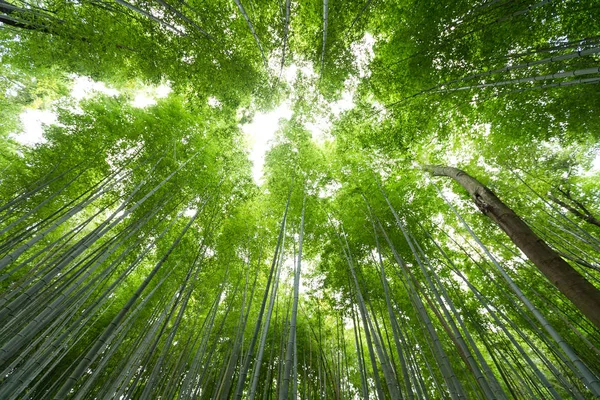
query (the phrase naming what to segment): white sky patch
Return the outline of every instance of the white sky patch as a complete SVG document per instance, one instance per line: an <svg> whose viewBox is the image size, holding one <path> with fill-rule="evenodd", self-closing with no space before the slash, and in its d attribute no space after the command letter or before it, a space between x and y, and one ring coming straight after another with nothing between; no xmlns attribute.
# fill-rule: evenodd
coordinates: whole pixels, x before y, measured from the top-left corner
<svg viewBox="0 0 600 400"><path fill-rule="evenodd" d="M19 116L23 129L21 132L11 135L15 140L24 145L31 146L46 141L43 137L44 125L49 125L57 123L57 114L51 109L44 110L36 109L26 109ZM110 96L117 96L120 92L115 89L107 87L104 82L97 82L86 76L82 76L72 75L73 83L71 91L71 96L77 101L92 97L99 92Z"/></svg>
<svg viewBox="0 0 600 400"><path fill-rule="evenodd" d="M331 125L331 119L326 116L323 116L315 118L314 122L306 122L305 126L310 132L313 140L319 143L324 141L327 136L327 132L329 132Z"/></svg>
<svg viewBox="0 0 600 400"><path fill-rule="evenodd" d="M282 77L288 84L293 85L297 77L298 71L306 78L310 80L315 79L317 75L311 65L299 66L297 64L293 64L286 67L284 67Z"/></svg>
<svg viewBox="0 0 600 400"><path fill-rule="evenodd" d="M594 158L591 163L591 167L588 171L583 171L582 175L585 176L591 176L599 172L600 172L600 148L595 150L595 154L596 153Z"/></svg>
<svg viewBox="0 0 600 400"><path fill-rule="evenodd" d="M157 87L150 87L136 92L134 99L131 103L133 107L140 108L145 108L149 106L155 105L157 103L157 99L167 97L172 90L169 85L163 84Z"/></svg>
<svg viewBox="0 0 600 400"><path fill-rule="evenodd" d="M355 92L356 87L353 83L348 81L346 84L346 90L342 93L342 97L338 100L329 104L329 109L332 114L326 114L315 116L313 121L305 123L305 126L311 133L312 138L318 143L322 143L331 138L327 135L330 131L334 119L339 117L341 113L354 107L353 97Z"/></svg>
<svg viewBox="0 0 600 400"><path fill-rule="evenodd" d="M594 159L592 163L592 170L596 171L600 171L600 150Z"/></svg>
<svg viewBox="0 0 600 400"><path fill-rule="evenodd" d="M195 215L197 211L197 209L195 208L188 208L184 211L184 215L187 217L191 217Z"/></svg>
<svg viewBox="0 0 600 400"><path fill-rule="evenodd" d="M134 99L131 103L133 107L140 108L145 108L149 106L154 105L157 103L156 99L150 95L146 93L142 92L135 95Z"/></svg>
<svg viewBox="0 0 600 400"><path fill-rule="evenodd" d="M18 95L21 90L26 86L20 82L16 81L13 82L7 82L8 84L4 94L5 94L6 97L13 97Z"/></svg>
<svg viewBox="0 0 600 400"><path fill-rule="evenodd" d="M244 133L249 138L250 153L249 158L253 163L253 167L252 171L255 182L260 185L262 179L265 155L270 147L269 141L273 138L275 133L279 126L279 119L284 118L289 119L292 115L291 106L289 102L284 102L274 110L266 113L256 113L251 123L243 125L241 128Z"/></svg>
<svg viewBox="0 0 600 400"><path fill-rule="evenodd" d="M353 98L354 94L354 90L349 91L345 91L342 93L342 97L339 101L333 102L330 106L331 110L336 117L341 113L354 107L354 103ZM354 89L356 88L351 88Z"/></svg>
<svg viewBox="0 0 600 400"><path fill-rule="evenodd" d="M220 106L221 104L219 100L214 97L209 97L207 102L209 106L215 108Z"/></svg>
<svg viewBox="0 0 600 400"><path fill-rule="evenodd" d="M57 123L57 115L53 110L27 109L20 114L23 131L11 135L15 140L24 145L31 146L45 141L43 137L44 125L51 125ZM105 82L97 82L86 76L82 76L72 75L73 83L71 91L71 96L78 102L84 99L90 98L99 93L111 96L119 96L119 90L106 86ZM156 87L151 87L138 91L132 103L134 107L144 108L150 105L156 104L156 99L167 97L172 91L171 87L167 84L162 84ZM71 109L76 112L79 108L76 106Z"/></svg>
<svg viewBox="0 0 600 400"><path fill-rule="evenodd" d="M31 146L35 145L35 144L44 142L43 131L44 125L50 125L57 122L57 114L50 110L27 109L19 115L23 128L23 130L19 133L11 135L16 141L24 145Z"/></svg>
<svg viewBox="0 0 600 400"><path fill-rule="evenodd" d="M316 266L320 260L304 259L304 257L301 261L301 278L299 288L299 293L305 295L303 294L311 293L312 297L323 298L322 290L320 290L320 279L325 278L322 276L316 276L315 273Z"/></svg>
<svg viewBox="0 0 600 400"><path fill-rule="evenodd" d="M358 68L360 78L370 76L369 64L373 58L374 54L373 47L376 41L374 37L370 33L366 32L361 41L352 44L351 49L355 59L355 62Z"/></svg>
<svg viewBox="0 0 600 400"><path fill-rule="evenodd" d="M319 189L318 196L321 198L329 198L333 197L342 186L341 183L337 182L332 182L327 184L323 187Z"/></svg>
<svg viewBox="0 0 600 400"><path fill-rule="evenodd" d="M165 84L162 84L155 88L155 94L157 98L164 98L168 96L172 91L171 87L169 85Z"/></svg>
<svg viewBox="0 0 600 400"><path fill-rule="evenodd" d="M73 86L71 92L72 97L79 101L85 98L88 98L98 93L102 93L111 96L117 96L119 93L119 91L115 89L107 87L104 82L98 82L94 81L90 78L85 76L75 76L73 80Z"/></svg>

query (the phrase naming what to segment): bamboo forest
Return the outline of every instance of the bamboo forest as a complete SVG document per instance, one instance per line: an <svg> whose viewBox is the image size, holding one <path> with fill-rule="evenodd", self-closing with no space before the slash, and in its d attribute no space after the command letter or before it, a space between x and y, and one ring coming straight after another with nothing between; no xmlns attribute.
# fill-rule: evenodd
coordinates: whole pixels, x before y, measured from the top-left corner
<svg viewBox="0 0 600 400"><path fill-rule="evenodd" d="M463 399L600 399L600 1L589 0L0 0L0 399L152 399L247 400L260 399Z"/></svg>

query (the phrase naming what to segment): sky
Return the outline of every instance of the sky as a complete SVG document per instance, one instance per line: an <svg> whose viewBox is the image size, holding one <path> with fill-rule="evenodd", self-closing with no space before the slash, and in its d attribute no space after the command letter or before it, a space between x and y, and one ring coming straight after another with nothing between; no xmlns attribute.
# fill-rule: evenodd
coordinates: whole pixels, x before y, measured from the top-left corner
<svg viewBox="0 0 600 400"><path fill-rule="evenodd" d="M261 183L266 152L270 149L270 141L273 139L281 118L289 119L292 115L290 103L286 101L274 110L266 113L256 113L251 123L242 126L242 131L248 138L248 143L250 147L250 153L249 157L253 164L252 173L255 183Z"/></svg>
<svg viewBox="0 0 600 400"><path fill-rule="evenodd" d="M31 146L44 141L43 134L43 124L50 125L56 123L57 119L56 113L50 110L31 109L27 109L20 114L20 120L23 127L23 132L11 136L20 143L26 145Z"/></svg>
<svg viewBox="0 0 600 400"><path fill-rule="evenodd" d="M281 118L288 119L292 117L291 101L286 101L270 112L256 113L253 118L252 122L241 126L242 132L247 136L250 148L250 159L253 163L253 168L252 172L254 180L258 185L262 182L262 178L265 156L267 152L271 147L272 141L279 126L279 122ZM325 138L331 127L331 119L324 114L313 122L306 124L306 128L310 131L314 140L320 141ZM329 105L333 115L338 116L341 112L350 108L354 105L353 101L354 87L350 87L347 91L343 92L340 100L334 102ZM308 77L315 77L313 69L308 67L298 68L295 64L284 69L283 77L292 87L298 70Z"/></svg>
<svg viewBox="0 0 600 400"><path fill-rule="evenodd" d="M248 138L250 148L250 158L253 163L253 177L258 184L261 179L265 154L270 147L270 142L274 136L281 118L290 118L292 114L290 102L284 102L274 110L264 113L257 113L251 123L243 125L241 129ZM19 116L24 129L21 133L13 135L16 140L25 145L31 146L44 141L43 134L43 126L57 123L57 114L51 109L27 109ZM78 101L92 96L96 93L102 93L113 96L118 95L118 90L107 87L103 82L96 82L86 77L75 77L71 95ZM149 88L138 92L134 97L132 103L134 107L144 108L156 104L156 99L167 96L170 91L169 86L163 85L156 88Z"/></svg>
<svg viewBox="0 0 600 400"><path fill-rule="evenodd" d="M255 182L261 185L265 156L273 143L272 141L278 128L280 119L289 119L292 115L291 105L290 101L285 101L276 108L268 112L260 112L255 114L251 122L241 126L242 132L246 135L248 144L250 148L249 157L253 164L252 174ZM20 116L23 127L23 132L12 136L20 143L31 146L44 141L43 134L43 126L57 123L57 114L51 109L27 109ZM78 76L73 79L72 97L78 101L89 98L98 93L114 96L119 94L118 90L108 87L102 82L97 82L87 77ZM156 87L149 87L136 93L131 103L135 107L144 108L156 104L158 98L165 97L170 93L171 89L166 84ZM318 140L324 136L331 126L330 118L321 117L306 127L313 133L313 138ZM331 104L332 113L336 115L352 106L352 92L348 91L343 93L342 98L338 101ZM313 69L305 67L299 68L293 65L284 69L283 77L288 83L292 84L299 70L305 75L310 76L314 75Z"/></svg>
<svg viewBox="0 0 600 400"><path fill-rule="evenodd" d="M292 114L290 101L283 103L274 110L264 113L256 113L252 122L241 126L243 133L247 136L250 149L250 158L253 163L253 176L256 183L260 183L265 155L270 147L270 141L273 139L281 118L290 118ZM43 142L43 126L57 123L57 114L51 109L27 109L19 116L24 130L20 133L12 136L22 144L30 146ZM96 92L114 96L118 95L118 90L107 87L103 82L96 82L86 77L75 77L71 94L77 101L93 96ZM132 103L134 107L144 108L156 104L156 99L167 96L170 91L169 86L163 85L156 88L148 88L137 93L134 97Z"/></svg>
<svg viewBox="0 0 600 400"><path fill-rule="evenodd" d="M280 119L289 119L292 115L291 105L290 101L285 101L273 110L266 112L260 112L255 114L251 122L240 126L242 131L246 135L248 144L250 148L249 157L253 164L252 173L255 182L261 185L265 156L273 143L273 139L278 128ZM44 141L43 136L43 126L57 123L57 116L55 112L51 109L27 109L20 115L23 131L12 136L20 143L31 146ZM312 134L313 139L318 142L325 139L331 127L331 116L336 117L342 112L353 107L353 97L357 81L348 81L340 100L329 104L331 114L323 114L305 126ZM92 96L96 93L102 93L112 96L118 95L118 90L108 87L104 83L94 81L87 77L75 76L73 80L73 86L71 94L75 100L79 101ZM171 91L169 86L164 84L156 87L148 87L135 93L132 102L132 106L143 108L156 104L157 99L167 96ZM294 64L284 69L282 78L292 85L299 71L307 77L314 77L315 73L310 67L299 67ZM366 36L363 44L359 44L359 48L353 49L362 70L362 64L367 64L372 49L373 39ZM600 149L596 155L591 169L588 174L600 171Z"/></svg>
<svg viewBox="0 0 600 400"><path fill-rule="evenodd" d="M241 126L241 130L246 135L250 151L249 157L253 164L252 174L255 182L260 185L262 181L263 169L266 152L270 149L273 139L278 128L280 119L284 118L288 119L292 116L291 105L289 101L285 101L275 109L265 113L256 113L252 121ZM43 125L57 123L57 114L50 109L27 109L20 116L24 132L14 135L15 139L25 145L34 145L43 141ZM78 101L92 96L96 93L102 93L112 96L118 95L118 90L108 87L102 82L96 82L88 77L74 76L71 95ZM359 75L363 76L369 72L367 66L373 52L372 48L375 41L371 35L367 34L362 41L353 44L352 50L359 66ZM171 90L168 85L161 85L157 87L149 87L136 93L132 102L132 106L143 108L156 104L156 99L167 96ZM332 116L336 116L353 106L353 96L357 81L348 81L340 100L329 104ZM305 127L312 133L312 138L318 142L324 140L331 126L331 118L327 115L321 115ZM316 78L316 72L309 66L300 66L293 64L284 68L282 78L292 87L299 72L309 78Z"/></svg>

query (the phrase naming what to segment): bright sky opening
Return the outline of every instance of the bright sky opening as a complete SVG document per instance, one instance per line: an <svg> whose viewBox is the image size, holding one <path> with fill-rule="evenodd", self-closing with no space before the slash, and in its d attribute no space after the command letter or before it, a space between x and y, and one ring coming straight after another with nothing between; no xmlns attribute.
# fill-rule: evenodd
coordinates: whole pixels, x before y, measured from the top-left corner
<svg viewBox="0 0 600 400"><path fill-rule="evenodd" d="M20 119L23 129L19 134L13 135L13 138L23 145L32 146L38 143L44 142L43 133L43 129L44 125L49 125L57 122L57 114L51 110L27 109L20 114Z"/></svg>
<svg viewBox="0 0 600 400"><path fill-rule="evenodd" d="M57 114L51 108L45 109L35 109L31 108L21 112L20 119L23 128L22 131L12 135L13 139L24 145L30 146L44 142L43 133L44 125L49 125L57 123ZM104 82L97 82L88 77L73 75L73 85L71 91L71 97L78 102L82 100L90 98L99 93L111 96L118 96L120 92L116 89L108 87ZM163 98L168 96L172 90L168 84L163 84L156 87L149 87L135 92L131 105L138 108L144 108L156 104L158 99Z"/></svg>
<svg viewBox="0 0 600 400"><path fill-rule="evenodd" d="M250 153L249 157L253 164L252 172L254 180L257 184L261 183L262 179L265 156L270 147L270 142L273 138L279 126L279 121L283 118L288 119L292 116L292 112L289 102L284 102L274 110L266 113L256 113L251 123L242 125L241 129L249 139Z"/></svg>

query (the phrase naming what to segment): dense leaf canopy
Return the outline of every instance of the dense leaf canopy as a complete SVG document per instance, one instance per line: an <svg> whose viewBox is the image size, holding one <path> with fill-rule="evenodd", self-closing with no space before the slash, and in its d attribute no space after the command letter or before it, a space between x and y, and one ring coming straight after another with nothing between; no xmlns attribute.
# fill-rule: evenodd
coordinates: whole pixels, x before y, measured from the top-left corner
<svg viewBox="0 0 600 400"><path fill-rule="evenodd" d="M600 397L600 9L597 1L465 0L449 2L404 0L277 0L0 0L0 399L356 399L591 399ZM281 105L290 105L290 117L280 119L257 182L249 156L253 140L243 132L257 115L271 115ZM35 114L52 115L37 143L23 144ZM141 108L134 100L142 93L155 93L152 103Z"/></svg>

